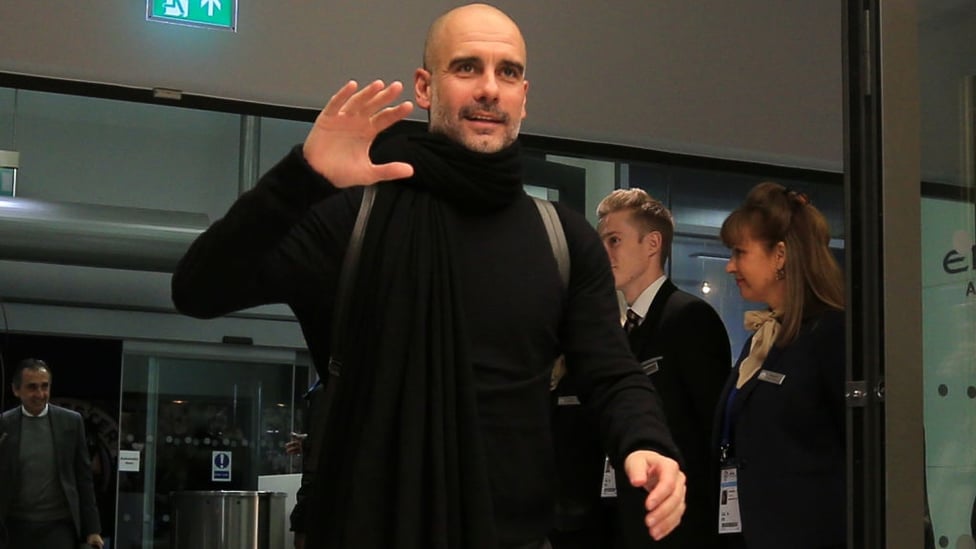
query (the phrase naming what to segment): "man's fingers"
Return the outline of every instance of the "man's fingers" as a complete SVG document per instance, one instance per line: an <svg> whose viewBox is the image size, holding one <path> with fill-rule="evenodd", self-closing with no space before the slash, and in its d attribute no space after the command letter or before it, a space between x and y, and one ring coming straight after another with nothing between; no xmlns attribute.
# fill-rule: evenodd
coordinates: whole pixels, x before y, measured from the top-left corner
<svg viewBox="0 0 976 549"><path fill-rule="evenodd" d="M649 511L645 518L645 522L653 539L659 540L672 531L680 522L686 507L685 500L686 490L685 477L683 473L679 472L671 490L659 503L653 504L653 492L647 496L646 505Z"/></svg>
<svg viewBox="0 0 976 549"><path fill-rule="evenodd" d="M646 460L643 456L644 452L633 452L626 457L624 463L624 470L631 485L635 487L644 487L647 483L647 471L648 465Z"/></svg>
<svg viewBox="0 0 976 549"><path fill-rule="evenodd" d="M358 114L371 115L376 108L370 108L371 103L387 88L382 80L375 80L369 84L350 96L340 110L340 114Z"/></svg>
<svg viewBox="0 0 976 549"><path fill-rule="evenodd" d="M376 80L358 91L358 84L354 81L350 81L334 94L320 114L317 120L325 123L323 119L345 115L355 116L359 115L369 117L371 123L375 124L378 132L407 116L413 110L413 105L408 100L397 105L387 106L399 96L403 88L402 82L396 81L387 86L380 80Z"/></svg>
<svg viewBox="0 0 976 549"><path fill-rule="evenodd" d="M383 131L395 123L405 118L413 109L413 103L406 101L397 105L386 108L376 113L373 117L373 124L377 131Z"/></svg>
<svg viewBox="0 0 976 549"><path fill-rule="evenodd" d="M629 481L634 487L642 487L648 491L645 501L646 514L645 521L649 534L658 541L669 533L678 525L685 510L686 477L674 460L650 451L634 451L625 460L625 467Z"/></svg>
<svg viewBox="0 0 976 549"><path fill-rule="evenodd" d="M656 471L649 476L648 481L645 486L649 493L646 502L647 509L652 512L656 506L666 500L666 498L674 492L678 475L684 475L679 470L675 469L674 471Z"/></svg>
<svg viewBox="0 0 976 549"><path fill-rule="evenodd" d="M348 82L332 96L319 116L334 116L338 115L340 111L349 99L355 92L358 86L357 82L352 80Z"/></svg>
<svg viewBox="0 0 976 549"><path fill-rule="evenodd" d="M670 513L649 523L648 530L652 538L656 540L660 540L669 534L680 524L680 520L685 510L685 504L682 500L677 506L672 509Z"/></svg>
<svg viewBox="0 0 976 549"><path fill-rule="evenodd" d="M364 102L362 108L366 112L371 114L377 111L396 100L402 92L403 88L403 84L399 81L394 81L388 86L384 87L382 81L377 80L373 84L378 86L373 94L364 94L363 98Z"/></svg>

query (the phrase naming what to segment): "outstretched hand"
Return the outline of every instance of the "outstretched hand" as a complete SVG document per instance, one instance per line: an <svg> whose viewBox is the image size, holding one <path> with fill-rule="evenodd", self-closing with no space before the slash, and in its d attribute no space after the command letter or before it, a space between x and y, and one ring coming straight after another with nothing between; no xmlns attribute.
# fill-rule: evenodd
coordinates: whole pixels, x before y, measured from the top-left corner
<svg viewBox="0 0 976 549"><path fill-rule="evenodd" d="M406 117L413 109L412 103L406 101L390 106L402 91L403 84L395 81L388 86L378 79L357 92L358 84L351 80L337 92L319 114L303 145L303 154L310 166L338 188L376 184L380 181L411 177L414 168L407 163L397 162L376 165L370 160L369 150L377 134Z"/></svg>
<svg viewBox="0 0 976 549"><path fill-rule="evenodd" d="M624 463L625 472L632 486L643 487L649 492L645 502L646 513L645 522L651 536L656 540L662 539L678 525L685 510L686 477L676 461L652 451L638 450L628 455Z"/></svg>

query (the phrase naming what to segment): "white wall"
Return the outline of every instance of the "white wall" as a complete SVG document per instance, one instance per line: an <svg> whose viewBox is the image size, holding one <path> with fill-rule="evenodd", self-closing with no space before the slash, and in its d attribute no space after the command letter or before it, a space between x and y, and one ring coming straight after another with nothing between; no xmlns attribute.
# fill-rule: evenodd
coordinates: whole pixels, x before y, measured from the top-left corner
<svg viewBox="0 0 976 549"><path fill-rule="evenodd" d="M616 143L659 149L834 170L842 166L841 0L784 3L765 0L690 2L683 0L616 0L612 2L498 1L521 25L529 44L530 115L523 128L526 133ZM459 2L371 0L316 2L305 0L241 1L238 33L146 22L146 3L138 0L100 0L96 2L39 2L35 0L5 0L0 3L0 71L143 87L166 87L213 96L317 108L347 79L412 79L428 24L436 15Z"/></svg>

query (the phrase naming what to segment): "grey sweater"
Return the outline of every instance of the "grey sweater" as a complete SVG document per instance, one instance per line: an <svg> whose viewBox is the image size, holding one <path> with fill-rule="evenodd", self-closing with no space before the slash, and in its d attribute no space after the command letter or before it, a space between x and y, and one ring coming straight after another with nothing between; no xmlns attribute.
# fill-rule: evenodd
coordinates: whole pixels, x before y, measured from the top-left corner
<svg viewBox="0 0 976 549"><path fill-rule="evenodd" d="M32 417L24 415L22 419L19 455L21 476L18 480L18 495L11 508L11 516L22 520L39 521L51 521L72 518L56 468L56 458L49 414L42 417Z"/></svg>

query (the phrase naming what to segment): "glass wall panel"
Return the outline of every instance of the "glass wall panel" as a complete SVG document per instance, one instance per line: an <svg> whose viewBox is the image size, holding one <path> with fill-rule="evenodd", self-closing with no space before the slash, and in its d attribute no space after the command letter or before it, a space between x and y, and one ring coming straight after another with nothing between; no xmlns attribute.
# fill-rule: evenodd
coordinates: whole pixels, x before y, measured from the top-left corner
<svg viewBox="0 0 976 549"><path fill-rule="evenodd" d="M310 122L286 120L264 117L261 121L259 175L271 168L295 146L303 142L312 125Z"/></svg>
<svg viewBox="0 0 976 549"><path fill-rule="evenodd" d="M973 204L976 188L973 166L976 155L976 35L976 3L918 1L919 71L921 110L921 159L923 196L933 194L942 198L924 198L921 205L922 263L924 418L927 497L934 543L936 547L976 547L976 285L976 211Z"/></svg>
<svg viewBox="0 0 976 549"><path fill-rule="evenodd" d="M113 100L20 90L16 94L15 132L7 147L20 152L20 169L18 175L18 196L36 199L208 213L213 219L217 211L223 212L236 195L238 177L239 119L238 115Z"/></svg>
<svg viewBox="0 0 976 549"><path fill-rule="evenodd" d="M124 355L122 378L120 454L136 461L136 465L120 466L119 478L118 547L168 547L172 513L170 497L173 492L201 490L257 490L259 476L300 472L300 462L285 453L284 446L293 431L303 432L301 396L307 387L308 369L291 361L286 363L247 362L237 358L192 358L128 351Z"/></svg>
<svg viewBox="0 0 976 549"><path fill-rule="evenodd" d="M14 122L14 118L16 98L19 90L8 88L0 88L0 150L13 150L16 129Z"/></svg>
<svg viewBox="0 0 976 549"><path fill-rule="evenodd" d="M585 170L585 198L582 206L584 215L595 226L597 222L596 209L601 199L618 187L616 179L616 162L565 156L549 154L545 158L550 162L581 168Z"/></svg>
<svg viewBox="0 0 976 549"><path fill-rule="evenodd" d="M923 312L924 400L927 484L931 517L936 539L947 541L952 546L973 538L970 524L976 501L976 358L976 276L974 261L974 206L969 202L931 199L924 199L922 203L923 281Z"/></svg>

